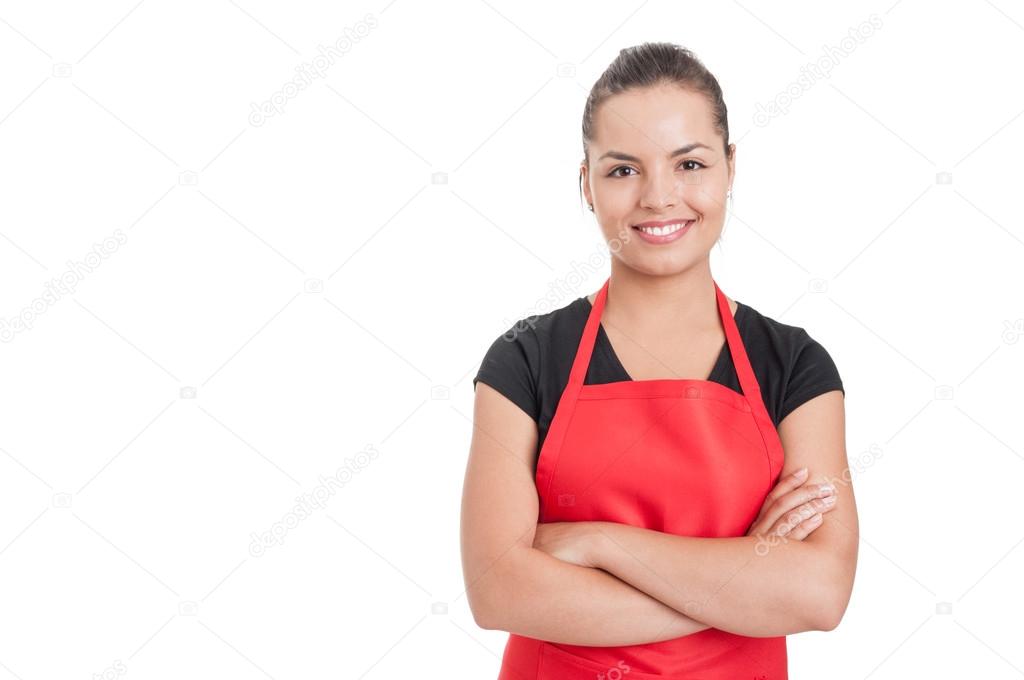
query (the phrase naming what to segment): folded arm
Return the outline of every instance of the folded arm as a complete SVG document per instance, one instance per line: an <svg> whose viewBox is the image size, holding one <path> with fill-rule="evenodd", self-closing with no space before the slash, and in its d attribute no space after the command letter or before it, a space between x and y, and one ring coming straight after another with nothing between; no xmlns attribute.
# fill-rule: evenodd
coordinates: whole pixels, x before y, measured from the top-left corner
<svg viewBox="0 0 1024 680"><path fill-rule="evenodd" d="M586 564L598 566L676 610L716 628L744 635L763 637L836 628L846 609L853 585L859 535L856 509L845 450L843 394L834 390L810 400L787 416L778 429L786 452L784 476L801 467L810 469L809 483L830 483L835 488L836 504L813 533L804 540L767 543L755 536L720 538L683 537L621 524L599 522L581 523Z"/></svg>
<svg viewBox="0 0 1024 680"><path fill-rule="evenodd" d="M537 443L537 424L524 412L484 382L476 386L473 433L463 492L461 528L462 559L467 598L476 623L484 628L504 630L529 637L568 644L607 646L638 644L675 638L707 629L707 625L689 617L605 571L566 562L533 547L539 502L532 472Z"/></svg>
<svg viewBox="0 0 1024 680"><path fill-rule="evenodd" d="M502 630L547 641L590 646L615 646L641 644L680 637L704 630L709 626L684 615L623 581L599 569L570 564L525 545L516 545L497 561L472 584L470 597L477 622L482 628Z"/></svg>

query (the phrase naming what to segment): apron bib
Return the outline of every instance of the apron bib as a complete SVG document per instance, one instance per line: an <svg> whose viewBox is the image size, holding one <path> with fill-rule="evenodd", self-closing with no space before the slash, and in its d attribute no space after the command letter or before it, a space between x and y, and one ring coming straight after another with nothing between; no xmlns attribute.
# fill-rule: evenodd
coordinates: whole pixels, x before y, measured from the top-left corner
<svg viewBox="0 0 1024 680"><path fill-rule="evenodd" d="M535 479L540 501L539 522L606 521L638 526L670 534L695 537L735 537L745 535L783 469L784 450L766 408L727 300L715 282L718 312L743 394L713 381L693 379L628 380L602 384L584 384L609 287L609 278L596 295L569 376L538 458ZM611 647L582 646L542 641L511 633L505 647L499 680L610 679L787 680L786 637L747 637L711 628L687 636L646 644Z"/></svg>

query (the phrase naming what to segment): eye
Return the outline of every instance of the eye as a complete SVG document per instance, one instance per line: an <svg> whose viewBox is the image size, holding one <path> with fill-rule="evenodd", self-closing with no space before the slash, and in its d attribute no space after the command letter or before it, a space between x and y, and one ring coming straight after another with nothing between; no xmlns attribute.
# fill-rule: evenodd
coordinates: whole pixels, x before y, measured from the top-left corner
<svg viewBox="0 0 1024 680"><path fill-rule="evenodd" d="M620 170L624 170L626 169L633 170L633 168L629 166L618 166L611 171L608 175L608 177L622 177L624 176L616 173Z"/></svg>
<svg viewBox="0 0 1024 680"><path fill-rule="evenodd" d="M687 164L693 164L699 167L689 167L684 169L691 170L696 170L706 168L706 166L700 162L695 160L689 159L690 160L685 160L680 163L681 167ZM608 177L623 177L629 175L616 174L621 170L635 170L630 166L618 166L609 172Z"/></svg>

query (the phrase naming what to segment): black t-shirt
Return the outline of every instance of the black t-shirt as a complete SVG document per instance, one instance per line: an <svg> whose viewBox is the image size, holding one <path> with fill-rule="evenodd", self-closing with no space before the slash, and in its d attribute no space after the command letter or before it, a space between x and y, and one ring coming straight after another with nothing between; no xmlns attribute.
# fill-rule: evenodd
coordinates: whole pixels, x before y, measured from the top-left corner
<svg viewBox="0 0 1024 680"><path fill-rule="evenodd" d="M562 393L567 385L572 363L592 306L585 295L558 310L519 320L490 346L473 381L474 389L478 381L484 381L517 405L537 422L539 434L538 451L542 445ZM815 396L833 390L845 391L836 366L828 352L802 328L779 322L736 300L735 321L760 388L765 406L776 427L792 411ZM584 384L596 384L632 380L614 353L603 326L599 326L594 348ZM728 346L725 342L708 379L742 393Z"/></svg>

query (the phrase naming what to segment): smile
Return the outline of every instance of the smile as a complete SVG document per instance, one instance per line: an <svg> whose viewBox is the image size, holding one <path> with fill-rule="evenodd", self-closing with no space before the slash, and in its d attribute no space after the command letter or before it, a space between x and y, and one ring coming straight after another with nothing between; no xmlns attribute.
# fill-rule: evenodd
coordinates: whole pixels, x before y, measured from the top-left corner
<svg viewBox="0 0 1024 680"><path fill-rule="evenodd" d="M695 220L686 220L673 222L657 226L639 226L635 225L631 228L638 231L642 239L650 243L661 244L672 242L683 236L689 229Z"/></svg>

